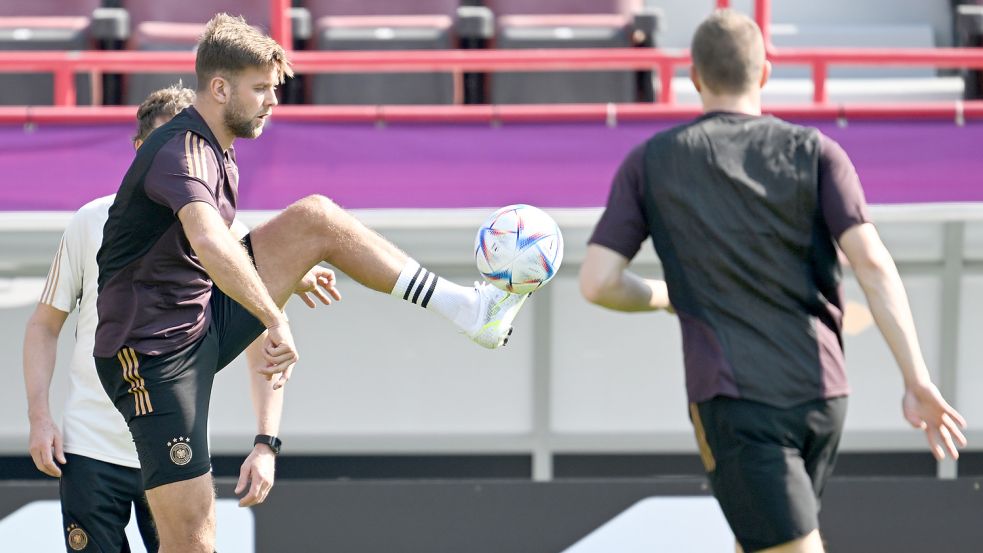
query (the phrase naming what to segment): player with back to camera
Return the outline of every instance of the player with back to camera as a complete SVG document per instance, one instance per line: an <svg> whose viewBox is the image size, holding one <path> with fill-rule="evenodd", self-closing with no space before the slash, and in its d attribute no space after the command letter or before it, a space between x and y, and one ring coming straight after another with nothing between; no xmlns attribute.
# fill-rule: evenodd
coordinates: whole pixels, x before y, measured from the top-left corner
<svg viewBox="0 0 983 553"><path fill-rule="evenodd" d="M209 22L196 51L197 97L194 104L151 135L126 173L110 212L99 257L99 319L94 350L100 380L127 421L137 447L149 503L155 519L163 553L213 552L214 545L214 496L205 431L213 376L264 330L265 375L277 375L274 387L282 387L299 358L282 306L306 272L321 261L327 262L370 289L387 293L440 314L481 346L495 348L507 342L513 320L527 296L510 294L486 284L464 287L450 283L425 268L322 195L299 200L237 242L226 230L235 214L238 178L234 139L258 137L277 103L276 87L292 73L283 48L240 18L219 14ZM134 400L127 377L139 371L141 396L153 403L153 412Z"/></svg>
<svg viewBox="0 0 983 553"><path fill-rule="evenodd" d="M701 97L704 114L693 122L657 134L630 152L616 175L605 210L592 235L580 277L582 294L591 302L619 311L676 310L681 324L690 416L713 492L743 551L822 552L818 525L820 497L835 460L846 411L848 390L841 339L843 300L836 244L846 255L865 294L876 323L893 354L904 378L903 415L912 426L923 429L935 458L958 457L957 446L965 446L964 419L942 397L931 380L917 341L912 315L896 266L869 219L859 179L846 153L836 143L816 130L761 115L760 91L771 73L760 31L751 19L729 10L716 11L698 27L692 41L692 80ZM627 267L649 235L663 264L665 281L640 278Z"/></svg>
<svg viewBox="0 0 983 553"><path fill-rule="evenodd" d="M138 458L128 428L99 383L91 352L96 328L96 255L113 196L103 197L86 204L72 217L63 236L39 302L26 327L24 346L24 373L29 410L31 456L40 472L59 478L63 523L67 550L98 550L108 552L129 550L124 532L133 504L140 533L147 551L158 551L157 537L144 493ZM68 393L63 419L64 437L51 416L48 395L56 360L57 341L69 313L77 307L79 311ZM137 109L138 132L133 140L137 150L151 132L194 102L194 91L177 85L153 92ZM249 489L241 504L245 506L262 503L274 482L274 459L271 448L257 444L242 466L236 493ZM275 391L261 375L253 374L250 379L260 435L277 435L282 407L282 391ZM265 364L258 341L246 350L250 366L260 367ZM334 282L332 271L320 268L307 279L319 279L324 286ZM330 299L319 289L313 290L322 302L330 303ZM245 235L245 228L237 221L235 230ZM327 290L336 294L332 284ZM302 297L311 306L309 296Z"/></svg>

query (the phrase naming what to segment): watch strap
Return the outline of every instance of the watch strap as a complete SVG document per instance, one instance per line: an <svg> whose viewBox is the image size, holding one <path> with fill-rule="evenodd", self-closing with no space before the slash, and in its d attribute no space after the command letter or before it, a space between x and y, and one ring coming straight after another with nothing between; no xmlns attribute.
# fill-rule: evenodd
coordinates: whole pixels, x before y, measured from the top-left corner
<svg viewBox="0 0 983 553"><path fill-rule="evenodd" d="M268 446L272 450L274 454L279 454L282 442L278 437L264 434L258 434L254 440L254 445L263 444Z"/></svg>

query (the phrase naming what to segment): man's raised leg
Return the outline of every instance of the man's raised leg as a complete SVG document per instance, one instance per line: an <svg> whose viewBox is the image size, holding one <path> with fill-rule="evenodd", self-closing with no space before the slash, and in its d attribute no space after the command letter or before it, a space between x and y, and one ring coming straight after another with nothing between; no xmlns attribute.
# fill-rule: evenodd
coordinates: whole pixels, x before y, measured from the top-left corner
<svg viewBox="0 0 983 553"><path fill-rule="evenodd" d="M364 286L382 292L389 292L395 284L402 268L409 260L407 255L328 199L322 196L309 196L293 204L272 219L252 230L249 234L258 271L275 303L282 306L286 303L299 281L310 268L322 261L327 261Z"/></svg>
<svg viewBox="0 0 983 553"><path fill-rule="evenodd" d="M215 549L215 527L214 488L211 473L191 479L158 486L146 492L155 521L161 545L159 553L212 553Z"/></svg>
<svg viewBox="0 0 983 553"><path fill-rule="evenodd" d="M315 264L325 261L366 287L394 296L439 313L482 346L494 348L504 344L511 330L511 323L526 297L506 293L487 285L466 287L454 284L423 268L393 244L325 197L316 195L300 200L269 221L253 230L250 237L258 272L274 301L283 306L303 276Z"/></svg>

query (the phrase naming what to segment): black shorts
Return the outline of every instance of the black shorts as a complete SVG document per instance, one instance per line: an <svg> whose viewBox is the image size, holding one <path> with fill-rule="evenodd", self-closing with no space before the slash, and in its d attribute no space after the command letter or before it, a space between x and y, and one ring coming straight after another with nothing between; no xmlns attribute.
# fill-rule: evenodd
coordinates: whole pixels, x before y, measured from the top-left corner
<svg viewBox="0 0 983 553"><path fill-rule="evenodd" d="M147 551L153 553L159 549L158 539L144 492L140 470L97 460L88 457L66 453L67 464L61 465L62 475L59 482L64 531L67 552L79 551L113 553L130 550L124 530L130 518L132 503L135 508L137 524Z"/></svg>
<svg viewBox="0 0 983 553"><path fill-rule="evenodd" d="M754 401L718 397L690 406L690 416L713 492L734 534L746 553L774 546L803 537L817 528L821 494L834 465L847 407L847 397L811 401L791 408L779 408Z"/></svg>
<svg viewBox="0 0 983 553"><path fill-rule="evenodd" d="M104 388L126 420L135 443L140 461L145 485L148 490L165 484L192 479L209 472L211 468L208 446L207 425L212 384L216 373L230 363L266 329L249 311L213 286L210 302L211 321L205 334L195 342L176 351L156 356L145 355L126 347L113 358L95 358L98 374Z"/></svg>

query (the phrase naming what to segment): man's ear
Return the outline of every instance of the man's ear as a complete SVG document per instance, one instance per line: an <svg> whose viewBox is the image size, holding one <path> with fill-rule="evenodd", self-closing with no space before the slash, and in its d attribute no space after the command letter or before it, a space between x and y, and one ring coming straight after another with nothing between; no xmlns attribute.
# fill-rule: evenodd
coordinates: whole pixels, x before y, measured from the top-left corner
<svg viewBox="0 0 983 553"><path fill-rule="evenodd" d="M765 60L763 64L761 78L760 77L759 87L763 88L769 79L772 72L772 66L771 61Z"/></svg>
<svg viewBox="0 0 983 553"><path fill-rule="evenodd" d="M217 75L210 78L208 91L216 103L223 104L228 102L232 94L232 85L230 81L223 77Z"/></svg>
<svg viewBox="0 0 983 553"><path fill-rule="evenodd" d="M697 92L700 93L702 92L702 86L700 77L695 65L691 65L690 70L690 78Z"/></svg>

